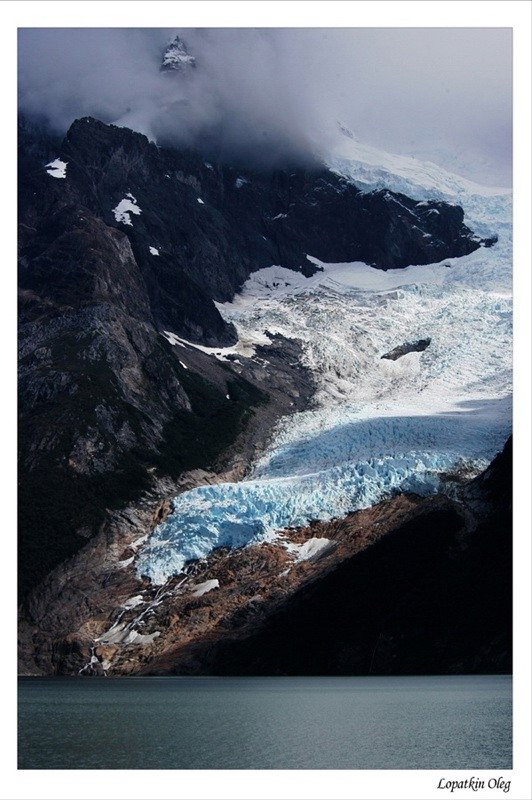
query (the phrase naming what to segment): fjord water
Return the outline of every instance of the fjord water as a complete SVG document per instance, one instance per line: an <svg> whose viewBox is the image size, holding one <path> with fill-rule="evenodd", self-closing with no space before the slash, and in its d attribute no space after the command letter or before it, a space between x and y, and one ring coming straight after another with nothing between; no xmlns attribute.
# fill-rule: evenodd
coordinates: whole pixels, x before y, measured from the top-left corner
<svg viewBox="0 0 532 800"><path fill-rule="evenodd" d="M19 683L19 769L476 769L508 769L512 767L511 676L418 676L412 677L283 678L73 678L21 679Z"/></svg>

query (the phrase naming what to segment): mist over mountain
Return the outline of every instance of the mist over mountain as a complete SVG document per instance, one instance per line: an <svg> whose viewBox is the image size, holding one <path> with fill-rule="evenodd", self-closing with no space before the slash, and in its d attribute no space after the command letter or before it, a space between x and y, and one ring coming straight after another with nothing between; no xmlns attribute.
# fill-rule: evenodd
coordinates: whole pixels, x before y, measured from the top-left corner
<svg viewBox="0 0 532 800"><path fill-rule="evenodd" d="M74 119L87 115L144 133L159 144L194 147L213 157L261 165L304 162L331 150L338 135L337 119L347 125L361 141L394 152L426 158L484 184L509 185L511 181L511 29L454 29L452 40L444 29L185 29L22 29L19 34L19 74L20 108L23 113L45 119L54 131L64 134ZM191 62L178 70L161 69L164 53L178 33Z"/></svg>

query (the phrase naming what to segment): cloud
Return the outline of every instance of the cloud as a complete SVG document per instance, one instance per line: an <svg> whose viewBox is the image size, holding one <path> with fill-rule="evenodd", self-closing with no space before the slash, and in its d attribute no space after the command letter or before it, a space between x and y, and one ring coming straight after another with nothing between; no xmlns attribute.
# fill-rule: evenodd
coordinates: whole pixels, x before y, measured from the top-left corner
<svg viewBox="0 0 532 800"><path fill-rule="evenodd" d="M56 130L64 131L74 118L88 114L137 129L160 141L198 146L224 157L260 161L303 159L332 146L338 119L353 129L360 140L388 150L429 158L485 182L509 184L511 171L511 29L190 29L178 31L197 60L197 68L184 77L159 73L162 50L177 31L167 29L86 29L23 29L19 31L19 75L20 107L24 112L45 117Z"/></svg>

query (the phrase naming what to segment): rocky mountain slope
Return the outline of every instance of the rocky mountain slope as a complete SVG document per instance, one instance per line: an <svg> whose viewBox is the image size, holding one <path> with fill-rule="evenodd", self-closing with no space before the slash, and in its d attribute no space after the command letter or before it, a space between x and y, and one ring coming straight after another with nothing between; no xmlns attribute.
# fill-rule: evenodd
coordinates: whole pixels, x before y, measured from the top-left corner
<svg viewBox="0 0 532 800"><path fill-rule="evenodd" d="M510 441L488 470L474 480L451 481L452 494L424 498L402 494L336 521L285 531L279 539L234 550L219 549L203 560L190 563L183 573L158 586L139 578L132 561L146 534L169 510L162 505L154 516L148 503L115 516L114 525L70 562L56 569L33 596L29 616L21 626L20 671L26 674L122 675L127 674L383 674L511 672L511 445ZM214 479L196 474L195 483Z"/></svg>
<svg viewBox="0 0 532 800"><path fill-rule="evenodd" d="M318 165L265 172L231 165L206 163L198 153L159 148L142 135L86 117L73 123L63 142L23 119L20 128L19 342L20 348L19 438L20 446L20 587L22 600L55 568L111 526L114 511L197 468L220 470L227 464L227 453L247 428L260 437L277 416L305 404L312 393L312 382L296 357L297 344L278 338L258 356L222 361L176 352L160 333L168 331L191 342L214 347L236 343L235 327L223 319L214 302L230 299L252 271L277 263L310 275L316 268L306 254L331 262L362 260L379 267L399 268L466 254L491 241L483 241L464 225L462 208L440 201L417 202L401 194L382 190L364 194L350 181Z"/></svg>

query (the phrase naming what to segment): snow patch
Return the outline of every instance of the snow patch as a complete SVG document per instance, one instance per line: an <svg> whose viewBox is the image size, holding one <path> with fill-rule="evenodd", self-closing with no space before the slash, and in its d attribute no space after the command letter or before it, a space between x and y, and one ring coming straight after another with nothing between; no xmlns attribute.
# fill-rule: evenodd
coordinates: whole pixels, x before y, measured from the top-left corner
<svg viewBox="0 0 532 800"><path fill-rule="evenodd" d="M126 645L133 644L144 645L151 644L160 634L159 630L149 634L141 634L136 630L127 626L123 623L119 623L114 625L106 632L99 637L95 639L95 642L103 644L117 644Z"/></svg>
<svg viewBox="0 0 532 800"><path fill-rule="evenodd" d="M204 205L205 204L203 200L201 198L197 198L197 202L202 205Z"/></svg>
<svg viewBox="0 0 532 800"><path fill-rule="evenodd" d="M155 256L159 256L160 254L158 249L152 246L149 246L149 251L151 255Z"/></svg>
<svg viewBox="0 0 532 800"><path fill-rule="evenodd" d="M135 551L136 550L148 539L149 534L145 534L134 541L129 545L129 548Z"/></svg>
<svg viewBox="0 0 532 800"><path fill-rule="evenodd" d="M161 631L156 631L150 634L141 634L137 631L133 630L130 630L125 637L121 643L125 645L131 644L144 645L152 644L156 638L157 638L161 635Z"/></svg>
<svg viewBox="0 0 532 800"><path fill-rule="evenodd" d="M131 609L137 607L145 602L142 595L138 594L128 599L123 603L121 607L125 609Z"/></svg>
<svg viewBox="0 0 532 800"><path fill-rule="evenodd" d="M195 590L191 593L193 597L200 597L213 590L214 589L219 588L219 579L212 579L196 585L192 588Z"/></svg>
<svg viewBox="0 0 532 800"><path fill-rule="evenodd" d="M55 178L62 179L66 179L66 170L68 162L65 162L58 158L55 159L55 160L46 165L46 170L49 175Z"/></svg>
<svg viewBox="0 0 532 800"><path fill-rule="evenodd" d="M131 193L127 193L125 198L120 201L117 206L112 210L116 221L123 224L133 226L130 214L140 215L142 211L138 205L135 197Z"/></svg>
<svg viewBox="0 0 532 800"><path fill-rule="evenodd" d="M221 361L232 361L228 356L241 355L248 358L254 355L256 346L271 344L271 339L264 333L260 333L256 332L243 335L239 340L236 345L227 347L210 347L197 344L184 339L169 331L163 331L162 334L169 342L172 346L189 347L198 350L208 355L212 355Z"/></svg>
<svg viewBox="0 0 532 800"><path fill-rule="evenodd" d="M126 634L124 632L125 627L125 623L119 623L113 625L110 629L94 640L95 642L105 644L110 644L121 643Z"/></svg>
<svg viewBox="0 0 532 800"><path fill-rule="evenodd" d="M335 542L326 538L319 538L315 537L308 540L302 544L290 544L286 546L289 552L296 555L295 563L299 563L305 561L318 560L337 546Z"/></svg>

